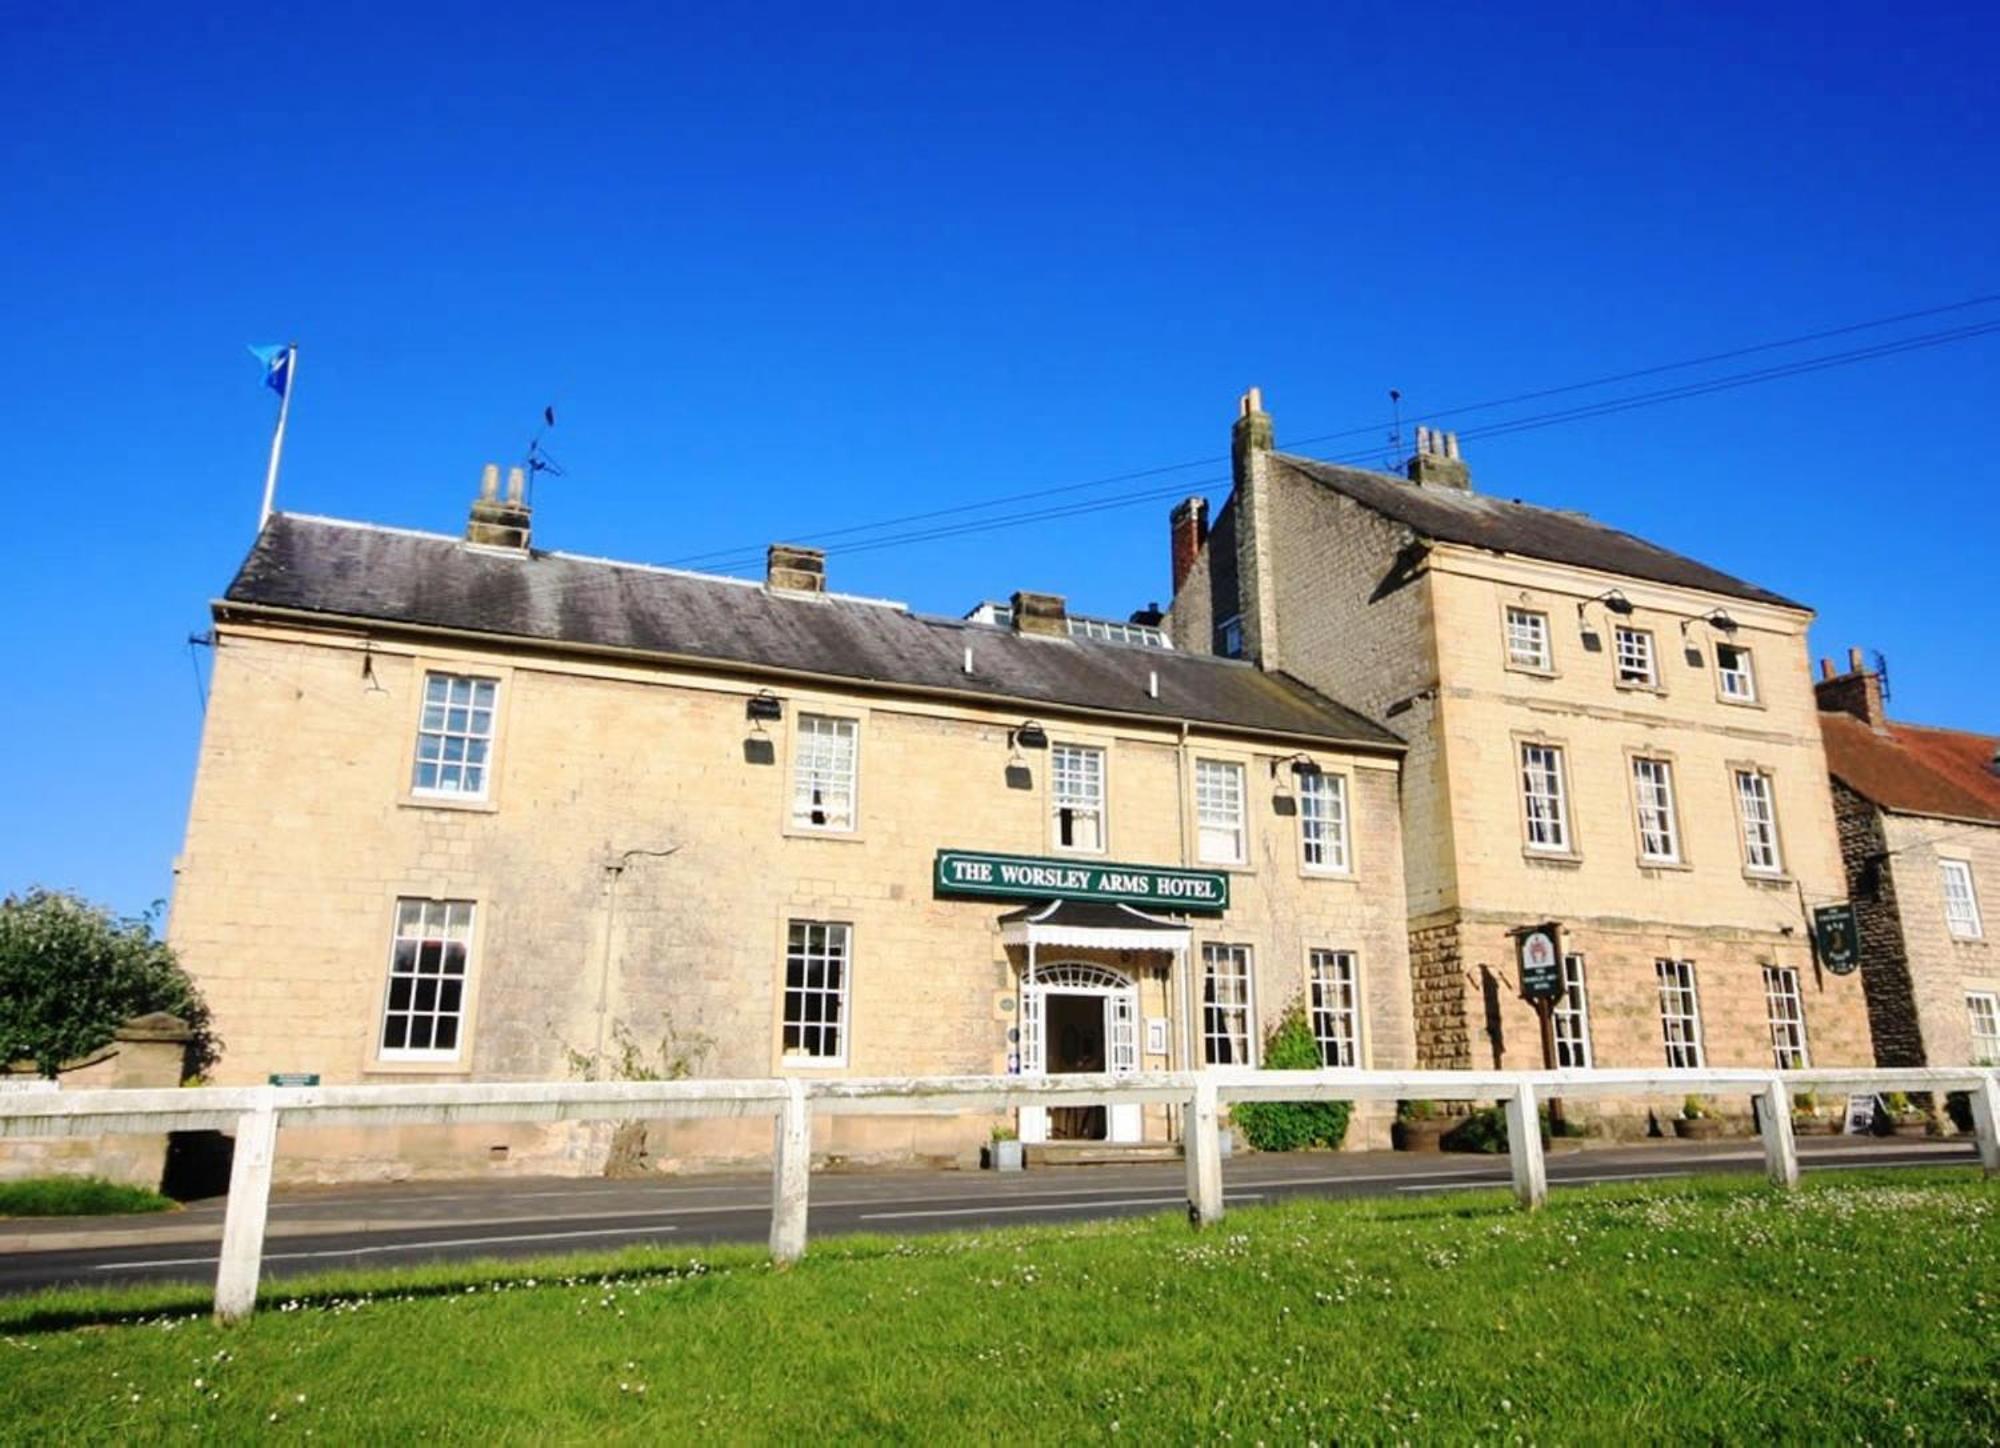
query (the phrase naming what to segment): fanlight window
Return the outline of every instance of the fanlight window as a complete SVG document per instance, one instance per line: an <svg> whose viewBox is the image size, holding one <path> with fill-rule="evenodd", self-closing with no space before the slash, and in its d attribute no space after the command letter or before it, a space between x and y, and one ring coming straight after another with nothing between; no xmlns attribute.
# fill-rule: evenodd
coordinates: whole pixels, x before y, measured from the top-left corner
<svg viewBox="0 0 2000 1448"><path fill-rule="evenodd" d="M1039 967L1028 982L1036 987L1053 991L1123 991L1132 988L1132 981L1115 972L1099 966L1077 962L1067 962Z"/></svg>

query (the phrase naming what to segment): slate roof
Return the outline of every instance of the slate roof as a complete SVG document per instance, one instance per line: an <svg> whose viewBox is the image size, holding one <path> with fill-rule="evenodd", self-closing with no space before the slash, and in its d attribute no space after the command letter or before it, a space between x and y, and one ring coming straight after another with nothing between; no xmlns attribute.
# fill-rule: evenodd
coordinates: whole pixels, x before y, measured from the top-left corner
<svg viewBox="0 0 2000 1448"><path fill-rule="evenodd" d="M1806 609L1802 604L1580 514L1506 500L1456 488L1420 485L1392 476L1274 452L1273 460L1310 480L1330 488L1430 539L1551 561L1793 609Z"/></svg>
<svg viewBox="0 0 2000 1448"><path fill-rule="evenodd" d="M1148 718L1188 720L1248 733L1279 733L1396 751L1403 747L1394 733L1288 677L1234 661L1150 648L1076 639L1017 635L1010 629L912 613L900 605L841 596L784 594L747 581L540 551L524 556L469 546L452 537L278 513L268 521L222 603L271 606L411 626L474 631L539 643L601 646L762 670L810 673L890 688L905 687ZM966 647L973 650L974 674L962 671ZM1151 673L1158 674L1159 698L1148 696Z"/></svg>
<svg viewBox="0 0 2000 1448"><path fill-rule="evenodd" d="M1828 711L1820 716L1830 774L1879 806L1897 812L2000 823L2000 777L1991 769L2000 736L1889 722L1881 735L1849 713Z"/></svg>

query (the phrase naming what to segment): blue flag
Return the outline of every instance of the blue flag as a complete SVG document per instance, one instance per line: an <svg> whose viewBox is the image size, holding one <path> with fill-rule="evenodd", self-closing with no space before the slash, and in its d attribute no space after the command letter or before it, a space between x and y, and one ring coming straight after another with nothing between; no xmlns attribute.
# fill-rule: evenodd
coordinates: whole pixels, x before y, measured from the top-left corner
<svg viewBox="0 0 2000 1448"><path fill-rule="evenodd" d="M265 366L265 383L282 397L286 395L289 385L292 363L293 345L286 345L262 347L251 346L246 349Z"/></svg>

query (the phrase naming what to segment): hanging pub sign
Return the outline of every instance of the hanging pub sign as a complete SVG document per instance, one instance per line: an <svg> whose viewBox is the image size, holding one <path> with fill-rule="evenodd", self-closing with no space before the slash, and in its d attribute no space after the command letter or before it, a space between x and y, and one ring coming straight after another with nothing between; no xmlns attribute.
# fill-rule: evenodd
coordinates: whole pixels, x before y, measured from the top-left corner
<svg viewBox="0 0 2000 1448"><path fill-rule="evenodd" d="M1562 977L1559 924L1549 922L1515 931L1521 996L1528 1001L1552 1001L1561 997L1564 989Z"/></svg>
<svg viewBox="0 0 2000 1448"><path fill-rule="evenodd" d="M1009 855L946 849L936 852L934 887L938 895L1098 901L1177 911L1221 911L1227 908L1229 880L1223 872Z"/></svg>
<svg viewBox="0 0 2000 1448"><path fill-rule="evenodd" d="M1859 965L1858 938L1854 908L1850 902L1817 906L1813 913L1813 930L1815 947L1821 962L1828 971L1836 975L1845 975L1853 972Z"/></svg>

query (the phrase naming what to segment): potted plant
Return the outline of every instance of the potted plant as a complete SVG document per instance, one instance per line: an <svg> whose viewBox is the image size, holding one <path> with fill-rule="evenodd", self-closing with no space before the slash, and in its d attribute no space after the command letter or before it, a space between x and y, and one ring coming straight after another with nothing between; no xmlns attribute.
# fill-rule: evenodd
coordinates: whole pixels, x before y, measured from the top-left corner
<svg viewBox="0 0 2000 1448"><path fill-rule="evenodd" d="M1802 1135L1830 1135L1839 1133L1841 1121L1827 1113L1814 1092L1806 1090L1793 1098L1793 1114L1792 1121L1794 1133Z"/></svg>
<svg viewBox="0 0 2000 1448"><path fill-rule="evenodd" d="M1673 1125L1676 1136L1682 1139L1701 1140L1713 1139L1721 1134L1721 1121L1713 1115L1707 1098L1690 1094L1684 1099L1679 1116L1674 1118Z"/></svg>
<svg viewBox="0 0 2000 1448"><path fill-rule="evenodd" d="M1433 1153L1441 1150L1441 1140L1452 1123L1439 1114L1436 1104L1428 1099L1399 1100L1395 1122L1392 1127L1392 1141L1395 1149L1402 1151Z"/></svg>
<svg viewBox="0 0 2000 1448"><path fill-rule="evenodd" d="M1014 1127L996 1124L992 1129L987 1155L988 1168L998 1171L1022 1171L1024 1164L1023 1146Z"/></svg>
<svg viewBox="0 0 2000 1448"><path fill-rule="evenodd" d="M1877 1113L1878 1133L1900 1136L1922 1136L1928 1134L1930 1123L1926 1115L1905 1093L1891 1092L1879 1099L1881 1109Z"/></svg>

